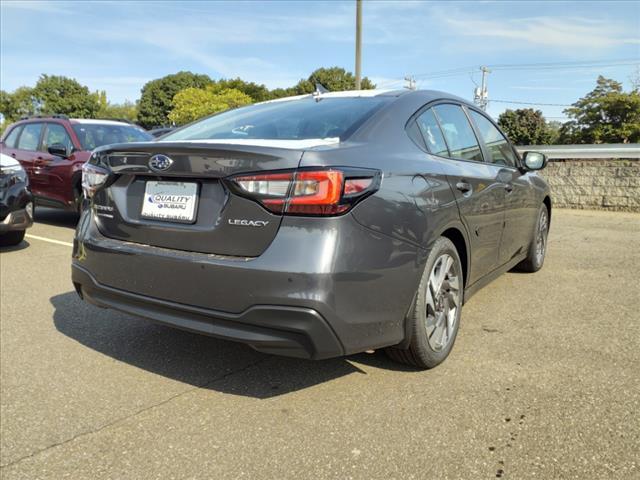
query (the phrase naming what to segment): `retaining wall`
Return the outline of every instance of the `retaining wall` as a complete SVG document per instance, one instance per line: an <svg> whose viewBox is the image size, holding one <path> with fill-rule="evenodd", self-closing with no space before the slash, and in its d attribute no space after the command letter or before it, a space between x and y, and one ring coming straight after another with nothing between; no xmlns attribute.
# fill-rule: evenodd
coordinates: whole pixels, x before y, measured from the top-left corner
<svg viewBox="0 0 640 480"><path fill-rule="evenodd" d="M640 212L640 159L634 159L555 159L550 161L547 167L540 173L550 184L554 207L567 208Z"/></svg>

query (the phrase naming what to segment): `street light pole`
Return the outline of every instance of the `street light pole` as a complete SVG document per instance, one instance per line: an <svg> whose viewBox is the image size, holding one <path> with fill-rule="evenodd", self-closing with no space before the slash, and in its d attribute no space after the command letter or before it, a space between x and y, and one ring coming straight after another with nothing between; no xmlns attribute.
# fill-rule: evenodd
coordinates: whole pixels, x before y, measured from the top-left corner
<svg viewBox="0 0 640 480"><path fill-rule="evenodd" d="M356 0L356 40L355 63L355 86L356 90L361 90L361 47L362 25L362 0Z"/></svg>

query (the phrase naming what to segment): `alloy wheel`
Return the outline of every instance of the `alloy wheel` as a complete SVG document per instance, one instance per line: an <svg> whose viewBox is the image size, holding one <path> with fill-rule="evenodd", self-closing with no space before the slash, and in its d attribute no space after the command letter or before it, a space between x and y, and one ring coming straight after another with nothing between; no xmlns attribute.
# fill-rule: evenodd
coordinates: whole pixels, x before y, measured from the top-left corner
<svg viewBox="0 0 640 480"><path fill-rule="evenodd" d="M452 340L455 326L458 316L458 311L461 306L461 292L460 269L455 260L451 255L445 253L437 258L430 274L426 297L426 329L430 347L435 351L440 351L447 347Z"/></svg>
<svg viewBox="0 0 640 480"><path fill-rule="evenodd" d="M543 208L540 214L540 218L538 224L538 229L536 237L536 262L540 265L544 258L546 250L547 237L548 233L548 216L547 209Z"/></svg>

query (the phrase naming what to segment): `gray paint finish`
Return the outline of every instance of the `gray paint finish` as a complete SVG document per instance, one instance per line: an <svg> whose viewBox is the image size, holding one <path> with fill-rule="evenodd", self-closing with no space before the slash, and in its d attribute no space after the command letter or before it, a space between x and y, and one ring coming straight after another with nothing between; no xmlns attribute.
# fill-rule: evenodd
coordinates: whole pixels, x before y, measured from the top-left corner
<svg viewBox="0 0 640 480"><path fill-rule="evenodd" d="M395 99L381 108L340 144L296 150L230 145L152 143L109 147L98 150L97 156L118 178L95 197L93 205L84 212L76 234L73 264L91 275L96 284L87 285L83 275L74 273L78 290L108 288L147 298L149 312L157 300L169 301L184 319L168 323L183 328L191 307L237 315L242 324L242 314L262 305L309 309L323 319L342 344L342 354L404 343L408 340L405 318L411 307L430 248L441 234L462 239L457 246L464 261L466 298L497 275L520 261L527 252L538 210L549 193L545 182L533 172L486 163L450 159L429 154L408 137L406 129L415 114L430 103L444 101L468 105L463 100L438 92L394 92ZM280 216L268 212L257 203L234 193L227 185L229 175L316 167L365 168L381 171L380 188L345 214L331 217ZM201 198L196 223L189 225L143 220L138 215L145 179L176 179L200 182ZM175 167L160 175L146 167L147 158L160 152L174 159ZM318 351L330 351L293 338L291 351L306 350L310 358L319 358ZM234 218L269 221L267 228L247 228L227 223ZM297 334L312 336L313 319L301 320ZM114 208L113 219L97 215L96 202ZM472 193L464 196L455 186L462 178L472 185ZM270 348L230 333L226 338L242 341L266 352ZM209 321L213 324L227 320L212 313ZM274 332L290 328L273 322Z"/></svg>

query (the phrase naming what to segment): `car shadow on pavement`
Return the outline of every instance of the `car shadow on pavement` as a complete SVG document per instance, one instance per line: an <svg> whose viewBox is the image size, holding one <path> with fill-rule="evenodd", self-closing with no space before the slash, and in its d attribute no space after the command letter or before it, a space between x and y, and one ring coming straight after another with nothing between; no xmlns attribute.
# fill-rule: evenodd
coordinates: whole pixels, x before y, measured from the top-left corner
<svg viewBox="0 0 640 480"><path fill-rule="evenodd" d="M28 248L30 244L27 240L22 240L19 244L11 246L4 246L0 247L0 253L19 251Z"/></svg>
<svg viewBox="0 0 640 480"><path fill-rule="evenodd" d="M34 222L55 226L64 227L75 229L78 222L79 216L77 213L63 210L37 206L34 211Z"/></svg>
<svg viewBox="0 0 640 480"><path fill-rule="evenodd" d="M417 370L390 362L382 352L321 361L304 360L267 355L257 352L245 345L176 329L111 310L103 309L88 304L80 300L74 291L51 297L51 302L55 309L53 317L54 325L59 332L89 348L122 362L168 378L196 386L226 393L264 399L303 389L355 373L367 374L353 362L386 369L395 369L408 372Z"/></svg>

